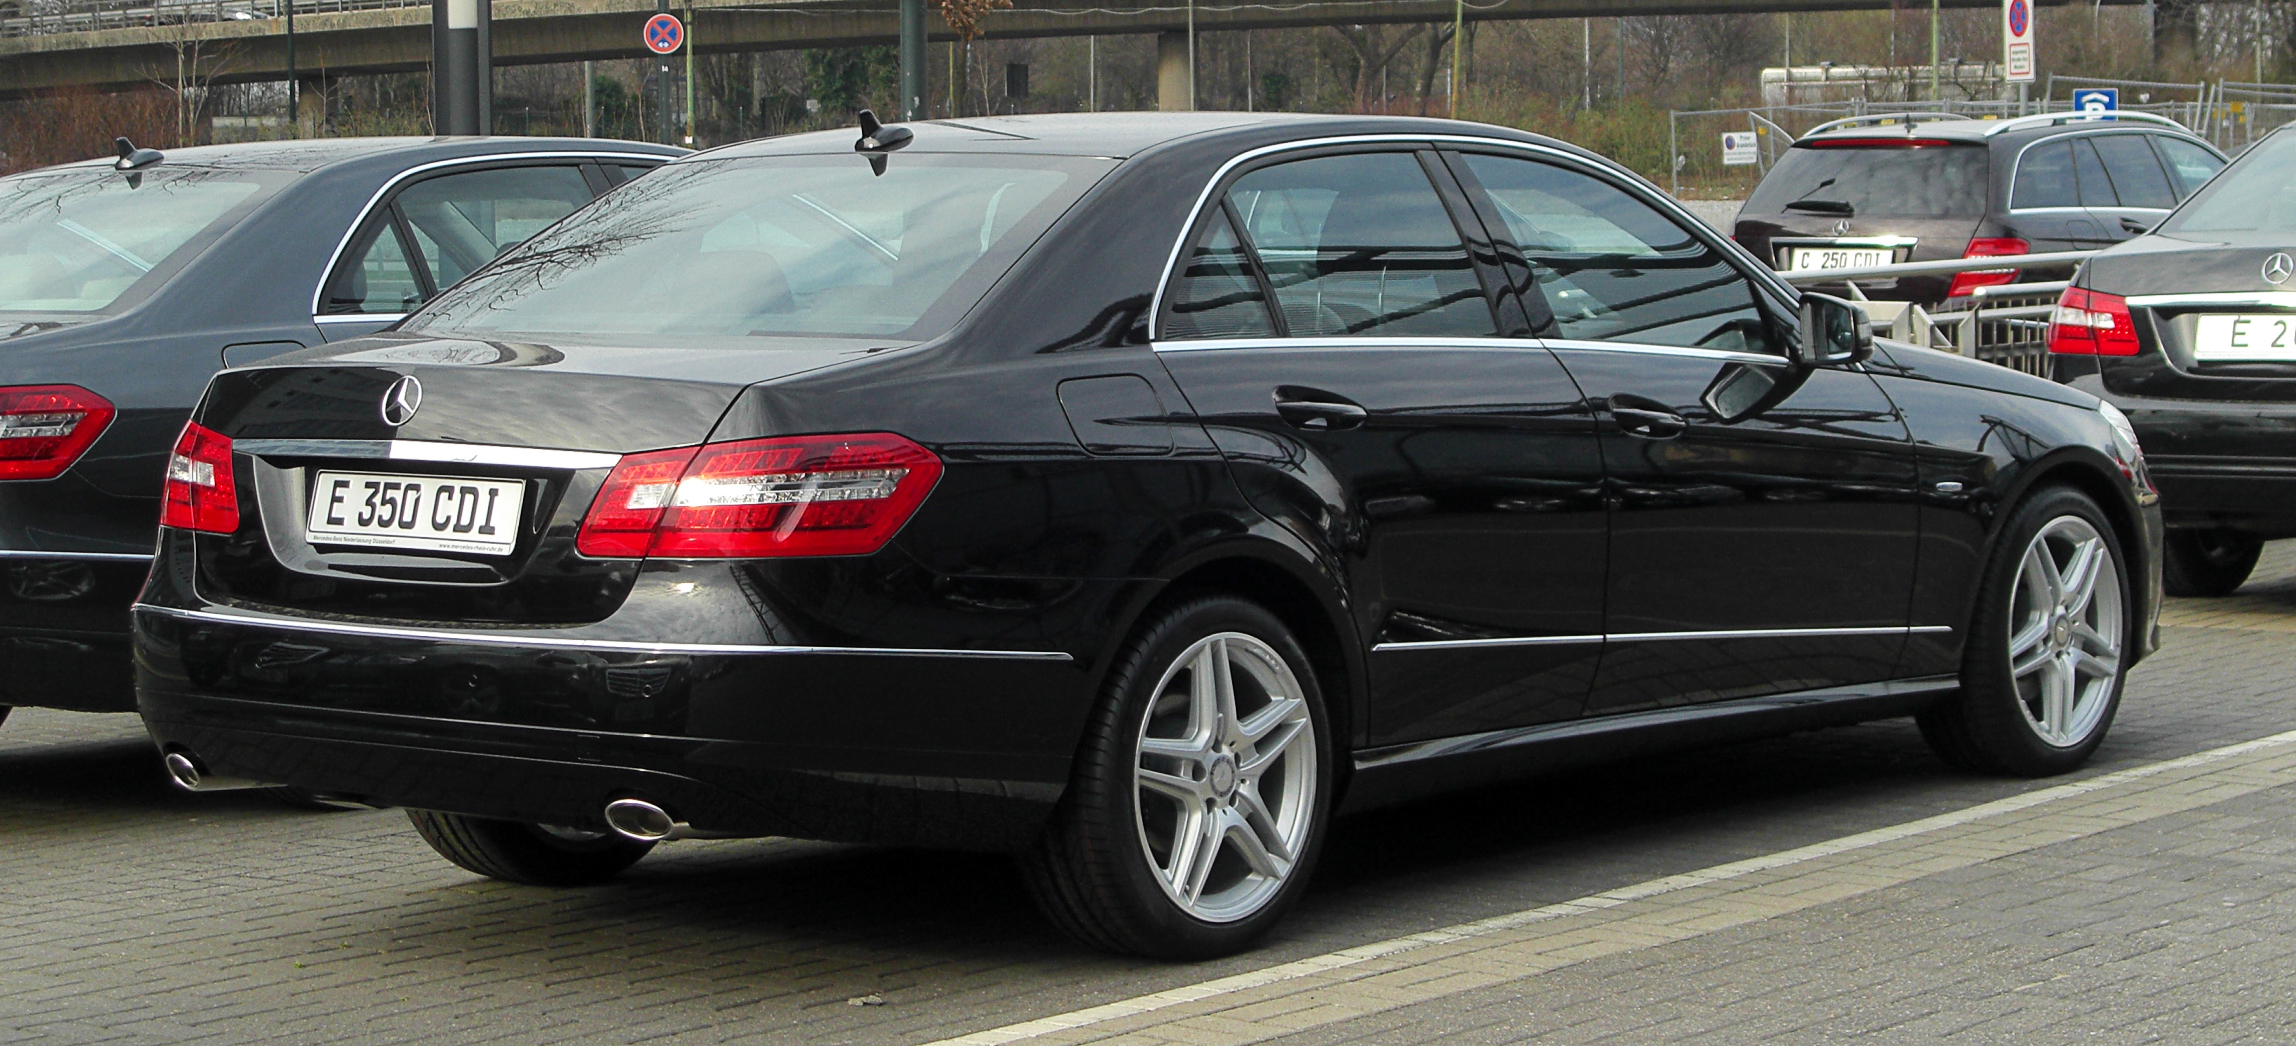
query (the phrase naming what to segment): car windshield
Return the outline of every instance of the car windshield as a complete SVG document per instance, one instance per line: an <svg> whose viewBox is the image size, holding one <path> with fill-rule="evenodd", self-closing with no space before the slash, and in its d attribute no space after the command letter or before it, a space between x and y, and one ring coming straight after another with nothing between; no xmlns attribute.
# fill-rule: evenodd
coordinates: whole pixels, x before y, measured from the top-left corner
<svg viewBox="0 0 2296 1046"><path fill-rule="evenodd" d="M88 313L107 309L140 284L155 284L171 271L179 253L266 192L278 179L266 172L161 167L126 175L107 169L28 175L0 180L0 311Z"/></svg>
<svg viewBox="0 0 2296 1046"><path fill-rule="evenodd" d="M1987 201L1988 150L1980 145L1951 144L1919 147L1893 146L1856 147L1800 145L1787 150L1745 203L1744 213L1771 215L1794 211L1865 218L1975 218L1984 215Z"/></svg>
<svg viewBox="0 0 2296 1046"><path fill-rule="evenodd" d="M2163 233L2261 232L2266 233L2296 233L2296 134L2277 133L2247 150L2203 187L2159 227Z"/></svg>
<svg viewBox="0 0 2296 1046"><path fill-rule="evenodd" d="M407 322L405 329L552 336L559 339L674 338L682 345L707 344L707 338L782 335L926 338L950 328L1052 222L1115 162L1071 157L895 153L879 175L864 157L850 155L768 157L671 164L613 193L463 282Z"/></svg>

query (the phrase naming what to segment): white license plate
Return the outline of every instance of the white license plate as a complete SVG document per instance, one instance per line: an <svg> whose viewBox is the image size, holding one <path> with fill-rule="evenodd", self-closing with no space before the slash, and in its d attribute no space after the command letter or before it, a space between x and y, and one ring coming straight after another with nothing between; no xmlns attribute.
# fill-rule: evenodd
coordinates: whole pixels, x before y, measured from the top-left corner
<svg viewBox="0 0 2296 1046"><path fill-rule="evenodd" d="M2201 314L2198 319L2194 350L2195 359L2201 361L2296 361L2296 314Z"/></svg>
<svg viewBox="0 0 2296 1046"><path fill-rule="evenodd" d="M510 553L515 547L526 485L519 481L452 477L319 471L314 480L304 536L311 543L501 555Z"/></svg>
<svg viewBox="0 0 2296 1046"><path fill-rule="evenodd" d="M1791 248L1789 256L1789 271L1799 272L1804 271L1870 267L1891 264L1894 259L1894 251L1888 248Z"/></svg>

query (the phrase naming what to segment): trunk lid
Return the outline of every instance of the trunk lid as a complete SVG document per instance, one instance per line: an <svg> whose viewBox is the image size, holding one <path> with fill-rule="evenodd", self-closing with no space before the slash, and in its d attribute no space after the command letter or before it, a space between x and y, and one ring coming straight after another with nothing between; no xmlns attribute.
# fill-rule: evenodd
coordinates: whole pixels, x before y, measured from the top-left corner
<svg viewBox="0 0 2296 1046"><path fill-rule="evenodd" d="M253 609L401 622L495 625L572 624L601 620L619 607L636 575L639 561L583 558L574 548L578 524L621 455L702 443L743 387L847 361L888 346L847 339L787 339L759 348L555 345L398 336L375 338L295 354L217 375L196 417L200 423L232 440L243 517L237 533L197 538L198 586L204 598ZM415 408L395 426L385 419L386 397L397 411Z"/></svg>

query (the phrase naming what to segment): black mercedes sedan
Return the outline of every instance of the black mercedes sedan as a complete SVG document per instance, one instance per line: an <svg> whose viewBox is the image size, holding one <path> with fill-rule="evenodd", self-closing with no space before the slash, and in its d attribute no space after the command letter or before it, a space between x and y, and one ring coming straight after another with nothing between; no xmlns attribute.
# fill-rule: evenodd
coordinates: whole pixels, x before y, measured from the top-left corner
<svg viewBox="0 0 2296 1046"><path fill-rule="evenodd" d="M2296 284L2296 134L2283 129L2255 144L2153 232L2089 259L2060 298L2047 335L2052 373L2058 380L2102 397L2127 413L2150 455L2168 525L2164 571L2169 594L2218 597L2238 589L2257 562L2264 540L2296 536Z"/></svg>
<svg viewBox="0 0 2296 1046"><path fill-rule="evenodd" d="M1620 166L1544 137L1466 123L1391 118L1142 114L1006 118L800 135L679 159L498 260L387 333L219 374L174 449L159 556L135 614L139 705L179 784L194 789L281 785L408 810L419 833L462 868L515 882L586 883L617 873L669 838L776 835L1013 852L1050 919L1084 942L1125 952L1198 957L1246 947L1298 898L1335 812L1630 753L1911 714L1949 760L2029 776L2077 767L2106 737L2127 669L2154 646L2160 521L2140 451L2119 415L2082 391L1980 362L1874 340L1849 303L1803 294Z"/></svg>
<svg viewBox="0 0 2296 1046"><path fill-rule="evenodd" d="M168 453L209 377L221 367L379 330L504 249L684 149L569 139L407 139L275 142L152 151L121 141L119 155L0 178L0 719L13 704L120 713L134 709L127 611L148 570Z"/></svg>

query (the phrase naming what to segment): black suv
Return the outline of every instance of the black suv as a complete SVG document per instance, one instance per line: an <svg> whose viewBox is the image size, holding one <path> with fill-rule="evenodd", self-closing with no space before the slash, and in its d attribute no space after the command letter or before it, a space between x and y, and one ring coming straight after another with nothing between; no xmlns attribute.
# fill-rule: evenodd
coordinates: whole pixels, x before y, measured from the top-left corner
<svg viewBox="0 0 2296 1046"><path fill-rule="evenodd" d="M2150 229L2226 164L2223 154L2173 121L2149 114L2123 111L2108 118L2061 113L2002 120L1979 120L1944 114L1897 114L1859 117L1823 124L1795 141L1751 194L1736 221L1734 238L1782 272L2103 248ZM1859 282L1860 291L1873 298L1936 302L1988 285L2068 278L2069 265L2024 272L2015 269Z"/></svg>

